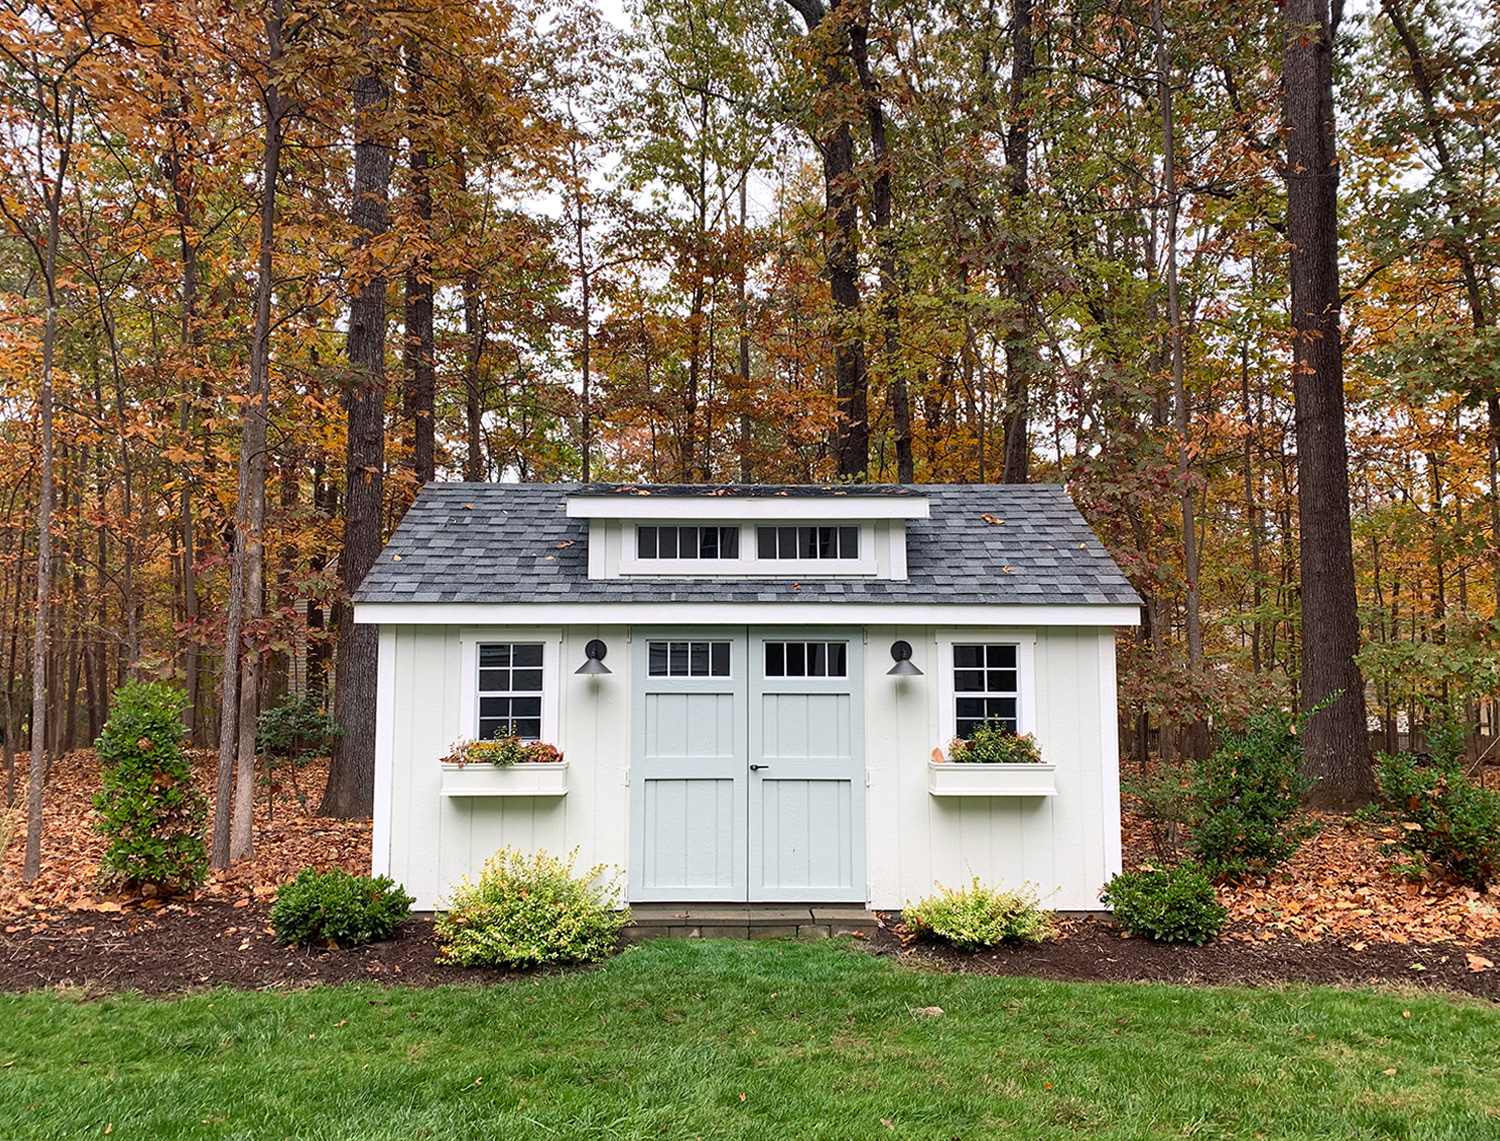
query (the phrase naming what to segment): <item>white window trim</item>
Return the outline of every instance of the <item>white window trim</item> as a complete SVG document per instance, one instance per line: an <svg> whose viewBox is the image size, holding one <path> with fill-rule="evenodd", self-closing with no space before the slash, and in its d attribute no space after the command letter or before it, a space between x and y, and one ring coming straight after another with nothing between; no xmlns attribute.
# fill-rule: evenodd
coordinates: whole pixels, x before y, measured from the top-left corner
<svg viewBox="0 0 1500 1141"><path fill-rule="evenodd" d="M453 739L477 739L479 722L477 648L481 644L506 643L541 643L543 647L542 674L541 741L561 747L559 736L559 710L563 637L561 630L517 627L462 628L459 633L461 678L458 725L454 727Z"/></svg>
<svg viewBox="0 0 1500 1141"><path fill-rule="evenodd" d="M916 495L861 495L856 488L826 496L770 496L716 495L673 496L657 494L592 496L569 496L566 500L566 513L569 518L654 521L721 522L796 520L800 522L930 518L929 498Z"/></svg>
<svg viewBox="0 0 1500 1141"><path fill-rule="evenodd" d="M760 559L756 527L763 525L824 526L850 526L850 520L824 519L798 519L793 524L784 519L669 519L644 519L625 523L622 527L619 572L620 576L686 577L827 578L875 577L878 573L875 522L867 520L859 523L861 556L853 559ZM636 528L640 526L740 526L740 557L733 559L640 559Z"/></svg>
<svg viewBox="0 0 1500 1141"><path fill-rule="evenodd" d="M955 644L1013 644L1017 646L1018 689L1017 732L1021 735L1036 732L1035 630L970 628L962 630L943 630L936 633L938 672L937 686L940 744L946 753L948 743L956 736L955 692L953 678Z"/></svg>

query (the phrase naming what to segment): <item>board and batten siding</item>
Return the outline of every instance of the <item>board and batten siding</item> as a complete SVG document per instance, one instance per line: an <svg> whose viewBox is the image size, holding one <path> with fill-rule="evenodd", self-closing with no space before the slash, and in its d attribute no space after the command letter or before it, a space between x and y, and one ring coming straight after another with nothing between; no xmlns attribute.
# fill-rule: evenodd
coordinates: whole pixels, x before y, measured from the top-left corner
<svg viewBox="0 0 1500 1141"><path fill-rule="evenodd" d="M1113 628L1042 626L1027 630L873 626L849 629L852 653L864 649L866 876L869 906L890 910L933 892L935 883L959 888L976 876L986 882L1035 883L1051 908L1097 910L1099 888L1120 866L1119 807ZM421 911L438 908L461 876L476 877L485 859L506 845L564 855L578 848L577 866L627 865L629 859L632 659L628 626L545 628L388 625L381 630L373 870L405 885ZM554 740L569 761L567 796L444 798L438 760L457 737L474 733L461 719L466 706L463 645L480 640L540 640L559 658L549 675L560 684ZM1003 641L1008 636L1034 637L1034 729L1048 761L1057 765L1057 795L1050 797L934 797L927 791L927 763L934 747L946 747L953 728L942 698L941 672L950 668L940 638ZM606 641L611 675L595 678L574 674L590 638ZM891 677L889 647L897 638L909 641L922 677Z"/></svg>

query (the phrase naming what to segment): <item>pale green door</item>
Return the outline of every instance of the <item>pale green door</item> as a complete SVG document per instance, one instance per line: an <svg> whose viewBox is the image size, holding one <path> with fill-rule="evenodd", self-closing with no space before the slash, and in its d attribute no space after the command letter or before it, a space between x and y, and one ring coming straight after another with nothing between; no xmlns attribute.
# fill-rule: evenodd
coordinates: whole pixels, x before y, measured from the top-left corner
<svg viewBox="0 0 1500 1141"><path fill-rule="evenodd" d="M865 902L865 866L862 635L840 630L814 631L803 629L783 631L752 630L749 639L749 893L753 901Z"/></svg>
<svg viewBox="0 0 1500 1141"><path fill-rule="evenodd" d="M719 629L636 631L632 635L633 715L630 898L637 901L864 902L866 894L864 870L864 763L862 725L862 636L845 631Z"/></svg>

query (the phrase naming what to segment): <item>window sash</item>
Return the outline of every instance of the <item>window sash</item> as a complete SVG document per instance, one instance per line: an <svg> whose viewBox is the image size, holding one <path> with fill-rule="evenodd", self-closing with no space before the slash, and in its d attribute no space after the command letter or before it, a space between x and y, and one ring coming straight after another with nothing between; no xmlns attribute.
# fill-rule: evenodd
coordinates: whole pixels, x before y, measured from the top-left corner
<svg viewBox="0 0 1500 1141"><path fill-rule="evenodd" d="M979 725L990 724L1010 733L1020 733L1021 712L1020 647L1015 643L954 643L952 647L953 715L956 736L968 739Z"/></svg>
<svg viewBox="0 0 1500 1141"><path fill-rule="evenodd" d="M475 657L476 713L477 738L483 740L500 735L515 735L526 741L540 740L542 735L544 684L544 644L539 642L483 642L477 644Z"/></svg>

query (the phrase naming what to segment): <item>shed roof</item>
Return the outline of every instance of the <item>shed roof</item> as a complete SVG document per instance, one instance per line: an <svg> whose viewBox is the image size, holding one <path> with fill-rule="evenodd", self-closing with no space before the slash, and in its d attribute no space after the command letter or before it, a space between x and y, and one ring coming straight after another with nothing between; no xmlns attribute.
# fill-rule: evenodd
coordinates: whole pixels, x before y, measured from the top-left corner
<svg viewBox="0 0 1500 1141"><path fill-rule="evenodd" d="M925 495L930 500L931 518L907 521L907 580L860 578L765 579L667 576L589 579L587 549L590 520L566 516L568 495L656 494L848 496L851 487L770 486L714 488L650 485L613 485L433 483L424 488L355 594L357 603L833 602L957 604L1139 605L1140 599L1062 488L1054 485L920 485L876 493ZM878 490L861 487L854 495Z"/></svg>

